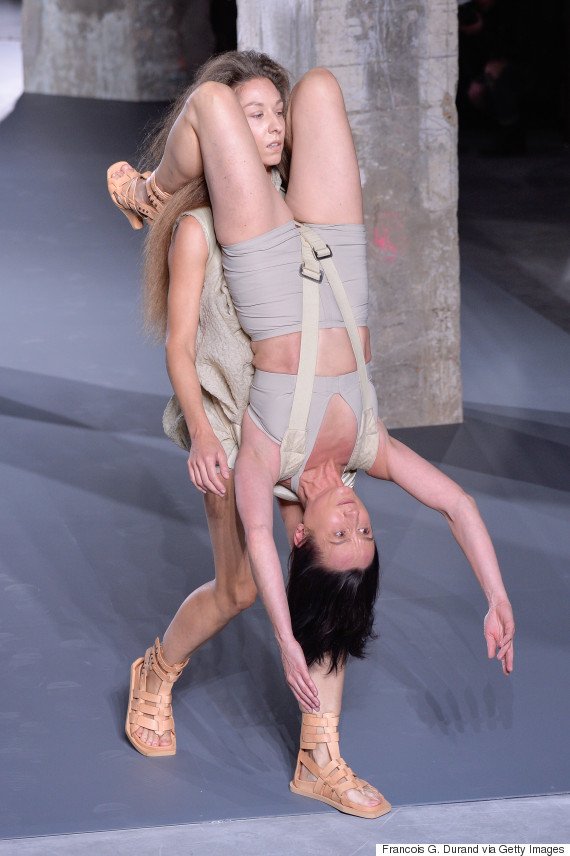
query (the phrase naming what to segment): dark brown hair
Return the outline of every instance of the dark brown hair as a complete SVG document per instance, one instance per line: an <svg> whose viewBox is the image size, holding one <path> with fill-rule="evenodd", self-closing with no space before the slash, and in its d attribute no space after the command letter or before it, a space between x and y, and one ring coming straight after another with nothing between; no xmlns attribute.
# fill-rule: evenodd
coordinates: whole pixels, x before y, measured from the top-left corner
<svg viewBox="0 0 570 856"><path fill-rule="evenodd" d="M146 331L162 340L166 334L168 283L168 254L173 226L182 212L211 205L205 180L203 176L195 179L173 194L148 231L144 253L143 296L143 311ZM140 166L141 170L155 168L162 157L169 132L192 92L201 84L207 81L214 81L234 87L256 78L268 78L280 92L286 112L290 91L289 76L285 69L265 54L250 50L246 51L228 51L209 60L199 69L191 86L183 92L170 108L165 116L148 136L143 145ZM285 150L279 168L283 181L288 181L289 155Z"/></svg>
<svg viewBox="0 0 570 856"><path fill-rule="evenodd" d="M367 641L377 635L373 632L374 606L378 593L380 572L378 551L376 544L372 561L367 568L341 571L328 568L324 565L314 541L309 537L299 546L294 546L290 554L287 593L293 633L303 650L308 666L330 660L329 673L344 665L349 655L359 658L364 658Z"/></svg>

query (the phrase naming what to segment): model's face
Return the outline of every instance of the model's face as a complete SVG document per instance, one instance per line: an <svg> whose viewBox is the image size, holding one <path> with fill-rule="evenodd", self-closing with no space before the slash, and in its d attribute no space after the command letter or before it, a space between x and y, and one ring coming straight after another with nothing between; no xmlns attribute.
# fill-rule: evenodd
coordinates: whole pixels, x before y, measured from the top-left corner
<svg viewBox="0 0 570 856"><path fill-rule="evenodd" d="M296 544L300 543L307 534L311 535L321 555L324 564L339 571L349 570L355 568L365 569L373 560L375 545L369 515L364 505L351 488L343 486L332 488L322 493L314 500L308 501L305 509L303 521L295 532L294 540Z"/></svg>
<svg viewBox="0 0 570 856"><path fill-rule="evenodd" d="M241 85L234 90L243 109L257 146L263 164L268 168L279 164L282 155L285 130L284 105L278 90L272 82L266 78L256 78Z"/></svg>

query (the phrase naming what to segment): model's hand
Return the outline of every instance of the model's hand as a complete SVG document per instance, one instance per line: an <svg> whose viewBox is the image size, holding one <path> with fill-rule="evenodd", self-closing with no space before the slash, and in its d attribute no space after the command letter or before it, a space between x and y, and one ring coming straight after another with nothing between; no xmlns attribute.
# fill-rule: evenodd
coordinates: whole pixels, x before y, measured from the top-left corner
<svg viewBox="0 0 570 856"><path fill-rule="evenodd" d="M512 672L514 655L513 642L515 627L512 609L509 601L505 600L489 608L484 620L484 635L487 643L488 657L492 658L496 656L502 665L503 672L506 676Z"/></svg>
<svg viewBox="0 0 570 856"><path fill-rule="evenodd" d="M205 494L208 491L221 496L225 495L224 479L229 478L229 471L226 454L221 444L213 432L199 434L193 437L188 462L189 475L191 480L198 490ZM219 471L215 468L219 467Z"/></svg>
<svg viewBox="0 0 570 856"><path fill-rule="evenodd" d="M310 676L302 648L297 641L293 639L280 645L281 654L286 680L295 697L305 712L318 711L320 706L317 689Z"/></svg>

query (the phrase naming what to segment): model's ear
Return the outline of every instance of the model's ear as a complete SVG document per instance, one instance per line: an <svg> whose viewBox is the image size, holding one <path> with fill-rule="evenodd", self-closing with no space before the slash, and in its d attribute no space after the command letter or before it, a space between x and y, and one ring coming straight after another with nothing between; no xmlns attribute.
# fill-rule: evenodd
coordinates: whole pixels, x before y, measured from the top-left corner
<svg viewBox="0 0 570 856"><path fill-rule="evenodd" d="M293 535L293 544L297 547L301 546L307 537L307 533L305 527L303 523L299 523L296 528Z"/></svg>

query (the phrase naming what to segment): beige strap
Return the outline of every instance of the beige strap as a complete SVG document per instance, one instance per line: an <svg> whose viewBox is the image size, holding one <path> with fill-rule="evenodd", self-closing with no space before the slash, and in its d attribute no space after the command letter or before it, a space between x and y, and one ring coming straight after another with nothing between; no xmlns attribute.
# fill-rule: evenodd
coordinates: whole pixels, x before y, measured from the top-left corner
<svg viewBox="0 0 570 856"><path fill-rule="evenodd" d="M369 409L372 405L371 395L362 346L353 312L346 291L335 266L332 260L332 254L329 248L316 233L306 226L301 225L301 234L309 242L325 272L345 324L356 360L363 399L363 409Z"/></svg>
<svg viewBox="0 0 570 856"><path fill-rule="evenodd" d="M301 341L298 371L289 423L281 444L280 457L281 463L279 481L292 476L302 463L306 448L306 429L312 397L318 350L319 326L319 307L320 301L319 288L325 272L346 327L356 360L362 397L363 411L354 448L347 469L355 469L353 462L359 460L361 447L367 434L375 422L372 399L362 347L354 315L343 284L333 261L331 248L312 230L304 224L297 223L301 236L303 262L299 272L303 279L303 303Z"/></svg>
<svg viewBox="0 0 570 856"><path fill-rule="evenodd" d="M302 328L298 371L289 423L289 429L305 430L311 401L318 351L318 330L320 297L319 286L323 278L323 274L318 261L314 257L310 247L306 242L302 241L303 262L300 268L299 272L303 279Z"/></svg>

